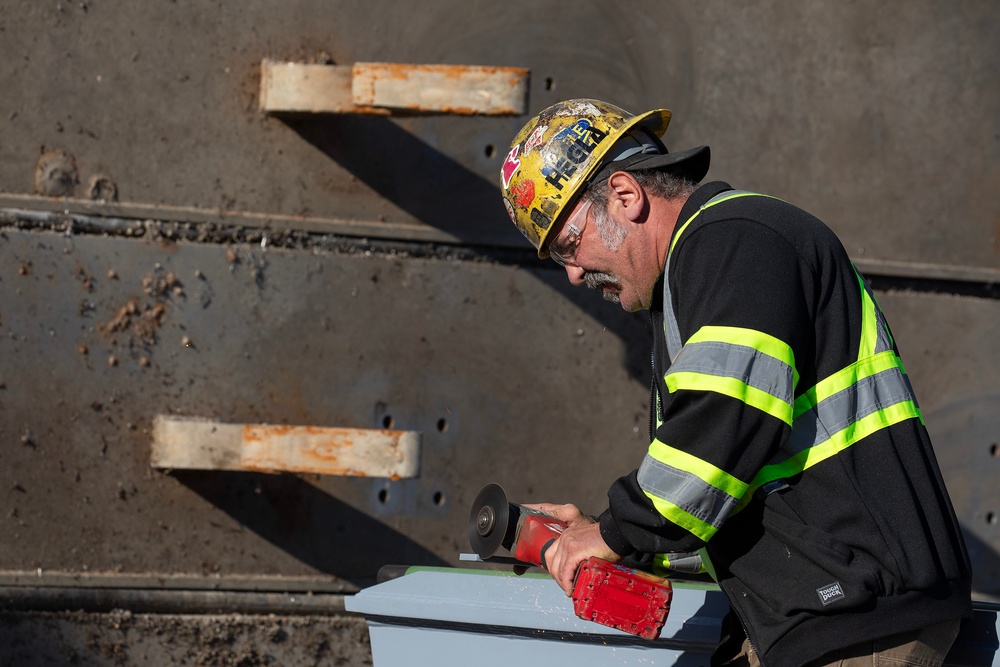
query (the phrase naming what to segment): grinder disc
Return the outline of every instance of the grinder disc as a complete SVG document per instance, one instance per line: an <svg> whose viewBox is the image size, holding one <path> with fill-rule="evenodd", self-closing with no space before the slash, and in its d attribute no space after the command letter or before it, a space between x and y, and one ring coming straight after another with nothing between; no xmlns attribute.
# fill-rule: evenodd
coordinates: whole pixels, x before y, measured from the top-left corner
<svg viewBox="0 0 1000 667"><path fill-rule="evenodd" d="M488 484L478 494L472 506L469 521L469 542L474 552L484 559L492 556L503 546L509 549L513 539L507 539L508 530L513 529L516 522L510 520L511 508L503 488L497 484Z"/></svg>

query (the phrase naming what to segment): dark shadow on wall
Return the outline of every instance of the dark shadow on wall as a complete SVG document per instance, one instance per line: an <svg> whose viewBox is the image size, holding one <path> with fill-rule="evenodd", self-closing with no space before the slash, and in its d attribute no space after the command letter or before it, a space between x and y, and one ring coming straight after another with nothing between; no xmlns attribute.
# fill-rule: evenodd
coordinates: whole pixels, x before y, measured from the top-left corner
<svg viewBox="0 0 1000 667"><path fill-rule="evenodd" d="M516 263L529 269L550 288L569 300L626 343L627 352L623 364L632 377L645 385L649 380L649 333L645 317L626 313L616 304L604 303L598 294L569 285L563 270L550 261L538 259L528 243L522 239L503 210L498 183L489 181L385 117L319 115L283 118L284 122L303 138L389 201L417 219L455 236L463 243L473 246L478 254L504 264Z"/></svg>
<svg viewBox="0 0 1000 667"><path fill-rule="evenodd" d="M342 579L362 588L375 583L378 570L388 564L447 566L447 562L401 533L293 475L272 475L259 473L207 471L173 471L172 476L185 486L259 536L319 571Z"/></svg>
<svg viewBox="0 0 1000 667"><path fill-rule="evenodd" d="M486 179L388 119L375 116L352 116L318 115L284 118L286 124L303 138L386 199L420 221L456 236L463 242L483 243L483 239L504 240L511 247L520 239L503 210L498 184Z"/></svg>
<svg viewBox="0 0 1000 667"><path fill-rule="evenodd" d="M974 598L988 599L1000 603L1000 556L991 545L976 537L967 527L963 525L963 533L973 570L973 592Z"/></svg>

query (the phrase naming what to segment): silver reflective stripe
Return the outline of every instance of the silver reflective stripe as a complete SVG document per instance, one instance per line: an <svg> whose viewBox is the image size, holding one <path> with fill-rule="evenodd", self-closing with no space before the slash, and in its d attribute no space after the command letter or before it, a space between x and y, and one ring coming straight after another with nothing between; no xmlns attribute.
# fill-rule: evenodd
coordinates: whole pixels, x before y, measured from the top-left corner
<svg viewBox="0 0 1000 667"><path fill-rule="evenodd" d="M670 256L669 252L664 271L664 293L663 297L664 329L669 356L672 362L676 359L681 349L682 345L678 324L673 309L669 282ZM741 190L730 190L718 194L701 206L698 210L685 224L701 214L704 210L730 198L748 196L768 196Z"/></svg>
<svg viewBox="0 0 1000 667"><path fill-rule="evenodd" d="M668 465L647 454L638 470L637 481L644 492L673 504L685 512L718 529L739 500L707 483L695 475Z"/></svg>
<svg viewBox="0 0 1000 667"><path fill-rule="evenodd" d="M664 332L667 344L668 354L672 363L676 359L682 346L677 320L673 310L672 302L671 298L669 274L671 256L668 255L664 273L664 294L663 298L664 324Z"/></svg>
<svg viewBox="0 0 1000 667"><path fill-rule="evenodd" d="M793 368L785 362L763 353L749 346L713 341L686 344L669 369L668 374L688 371L715 376L735 378L754 388L762 391L790 405L794 403Z"/></svg>
<svg viewBox="0 0 1000 667"><path fill-rule="evenodd" d="M704 569L703 561L700 553L678 552L655 554L655 559L659 560L662 567L673 571L694 574L701 573Z"/></svg>
<svg viewBox="0 0 1000 667"><path fill-rule="evenodd" d="M908 377L898 367L894 367L862 379L821 401L810 410L801 414L794 420L790 436L784 447L786 455L782 460L828 440L832 436L869 415L901 402L915 400Z"/></svg>

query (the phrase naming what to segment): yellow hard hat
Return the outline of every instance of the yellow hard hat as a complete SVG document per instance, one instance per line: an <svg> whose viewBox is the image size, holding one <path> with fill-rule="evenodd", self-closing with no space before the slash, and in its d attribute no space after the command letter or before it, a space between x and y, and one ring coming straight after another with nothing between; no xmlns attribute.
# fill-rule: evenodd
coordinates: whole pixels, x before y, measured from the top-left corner
<svg viewBox="0 0 1000 667"><path fill-rule="evenodd" d="M658 138L665 132L671 117L670 110L657 109L636 116L610 103L592 99L573 99L550 106L528 122L515 137L502 165L500 174L504 205L512 221L537 250L540 258L548 257L546 238L564 213L568 212L591 178L606 165L608 160L621 157L609 152L627 136L639 136L623 154L630 157L617 168L628 170L639 168L671 168L694 182L701 181L708 169L708 146L677 153L669 153Z"/></svg>

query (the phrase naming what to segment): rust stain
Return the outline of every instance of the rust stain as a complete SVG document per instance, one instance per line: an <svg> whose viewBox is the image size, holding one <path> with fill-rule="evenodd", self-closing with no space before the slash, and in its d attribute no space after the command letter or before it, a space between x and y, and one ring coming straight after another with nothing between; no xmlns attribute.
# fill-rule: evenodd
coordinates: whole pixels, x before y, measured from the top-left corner
<svg viewBox="0 0 1000 667"><path fill-rule="evenodd" d="M366 429L286 425L252 424L243 426L243 438L255 441L261 441L274 437L284 437L292 435L302 435L319 436L342 439L352 437L359 433L379 434L390 437L398 441L407 431L382 429Z"/></svg>
<svg viewBox="0 0 1000 667"><path fill-rule="evenodd" d="M476 115L480 114L489 115L515 114L519 111L513 107L493 107L487 112L477 108L469 107L463 107L444 105L439 107L435 107L434 110L449 114L460 115Z"/></svg>
<svg viewBox="0 0 1000 667"><path fill-rule="evenodd" d="M126 331L129 327L132 316L138 313L138 303L134 300L129 300L126 304L120 307L114 317L105 324L99 327L99 331L104 335L108 335L113 333Z"/></svg>
<svg viewBox="0 0 1000 667"><path fill-rule="evenodd" d="M156 334L166 314L166 306L160 303L141 308L136 300L130 299L125 305L121 306L113 317L107 322L98 327L99 333L106 338L118 333L124 333L129 332L142 343L153 345L156 341Z"/></svg>
<svg viewBox="0 0 1000 667"><path fill-rule="evenodd" d="M405 431L277 425L244 425L241 434L244 445L252 445L252 453L248 454L245 449L240 462L245 469L262 472L297 472L360 477L370 476L363 462L364 450L345 457L345 453L354 448L361 448L367 439L377 434L388 438L385 454L373 453L370 460L376 464L388 455L401 463L404 457L398 448ZM350 458L360 463L350 466Z"/></svg>
<svg viewBox="0 0 1000 667"><path fill-rule="evenodd" d="M475 66L442 64L438 65L389 63L373 63L364 65L366 69L371 69L375 78L382 77L399 80L408 80L411 75L416 72L436 74L447 78L460 79L472 74L496 74L511 73L510 81L515 83L530 71L525 68L494 66Z"/></svg>
<svg viewBox="0 0 1000 667"><path fill-rule="evenodd" d="M281 437L286 436L295 431L301 431L301 429L310 427L300 427L285 425L244 425L242 436L244 441L262 442L275 437Z"/></svg>
<svg viewBox="0 0 1000 667"><path fill-rule="evenodd" d="M166 311L164 304L157 303L153 307L145 309L133 326L133 332L142 342L150 344L154 343L156 339L156 332L161 324Z"/></svg>
<svg viewBox="0 0 1000 667"><path fill-rule="evenodd" d="M474 85L480 83L488 88L499 84L515 90L531 73L527 68L488 66L444 65L422 65L391 63L357 63L353 72L354 100L371 102L377 98L376 89L382 83L413 81L419 75L436 77L443 82L450 80L455 81L457 85ZM413 112L425 112L461 115L511 115L521 113L522 109L516 105L499 106L495 104L486 108L479 105L458 105L409 103L393 106ZM485 77L492 77L495 81L490 85L481 81Z"/></svg>
<svg viewBox="0 0 1000 667"><path fill-rule="evenodd" d="M346 440L354 433L356 429L341 429L326 427L279 425L247 425L242 428L244 441L263 442L274 439L298 436L316 436L333 440Z"/></svg>
<svg viewBox="0 0 1000 667"><path fill-rule="evenodd" d="M269 474L279 474L287 471L274 468L274 467L260 463L255 460L250 460L244 459L242 462L242 468L250 472L255 472Z"/></svg>

